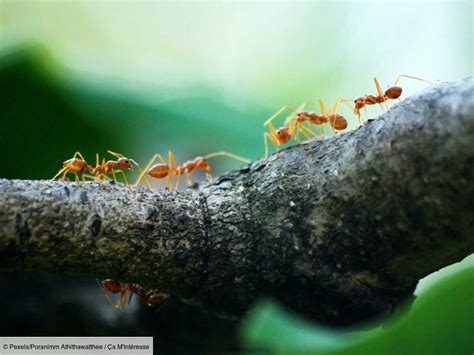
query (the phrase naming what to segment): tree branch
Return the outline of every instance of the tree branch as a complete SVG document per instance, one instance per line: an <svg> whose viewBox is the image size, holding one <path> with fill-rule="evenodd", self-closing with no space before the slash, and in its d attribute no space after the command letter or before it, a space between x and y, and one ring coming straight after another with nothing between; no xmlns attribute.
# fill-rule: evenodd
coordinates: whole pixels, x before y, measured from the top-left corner
<svg viewBox="0 0 474 355"><path fill-rule="evenodd" d="M20 271L43 271L89 277L110 278L137 283L172 293L183 300L225 317L240 317L257 297L264 295L275 297L294 309L328 324L348 324L388 311L410 295L419 279L444 266L460 260L474 251L473 184L474 149L474 79L433 86L395 106L386 114L364 126L336 137L296 146L205 183L197 188L169 193L162 191L147 192L144 187L134 187L130 193L122 184L90 182L81 183L11 180L0 180L0 269Z"/></svg>

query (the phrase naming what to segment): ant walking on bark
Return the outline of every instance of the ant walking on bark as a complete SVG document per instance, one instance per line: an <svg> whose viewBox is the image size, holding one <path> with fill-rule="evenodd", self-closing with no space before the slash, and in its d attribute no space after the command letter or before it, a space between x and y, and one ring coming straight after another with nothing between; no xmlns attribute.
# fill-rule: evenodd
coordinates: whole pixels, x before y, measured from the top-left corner
<svg viewBox="0 0 474 355"><path fill-rule="evenodd" d="M166 185L168 190L171 190L171 179L173 175L177 177L175 189L178 189L180 178L182 175L186 175L188 185L192 185L191 175L197 170L200 169L204 171L208 177L212 177L210 173L211 171L211 167L208 162L208 159L220 156L226 156L231 158L249 164L250 160L244 158L234 154L225 151L221 151L209 154L203 157L197 157L194 159L186 162L181 165L177 166L173 152L170 150L168 153L168 164L160 154L155 154L140 175L135 184L139 184L142 178L146 175L156 179L166 178ZM162 162L152 165L158 158Z"/></svg>
<svg viewBox="0 0 474 355"><path fill-rule="evenodd" d="M337 113L340 103L345 101L342 99L338 99L333 110L328 114L322 100L319 100L321 111L321 115L319 115L315 112L301 111L305 104L303 104L297 109L293 111L291 115L286 118L284 126L277 129L273 126L272 121L280 115L285 110L290 109L286 106L285 106L279 110L264 123L264 126L268 128L270 132L264 132L265 156L266 160L268 157L268 139L273 145L278 153L279 146L288 142L293 138L299 142L300 142L299 135L302 133L307 139L311 139L313 135L310 127L302 126L305 121L311 124L322 126L323 135L327 134L324 127L325 123L329 123L334 133L339 130L344 130L347 126L347 120L341 115Z"/></svg>
<svg viewBox="0 0 474 355"><path fill-rule="evenodd" d="M386 104L385 105L385 110L388 111L387 101L390 100L399 99L402 94L403 90L401 86L396 86L401 78L408 78L412 79L426 82L430 84L433 83L424 79L412 76L406 75L398 75L395 80L393 85L389 87L383 92L376 78L374 78L374 81L377 92L377 95L365 95L358 98L354 100L355 107L354 108L354 112L357 116L360 124L360 110L368 105L372 105L379 104L383 109L382 103Z"/></svg>
<svg viewBox="0 0 474 355"><path fill-rule="evenodd" d="M87 163L82 154L79 151L74 154L72 158L67 160L63 162L63 167L58 172L50 181L54 181L57 177L61 175L61 180L66 180L67 173L71 173L75 175L75 182L79 181L79 174L81 174L85 171L93 172L94 168ZM81 179L85 180L83 175Z"/></svg>
<svg viewBox="0 0 474 355"><path fill-rule="evenodd" d="M141 173L142 170L139 165L132 159L130 159L119 153L108 150L107 152L117 158L116 160L110 160L106 161L104 157L101 163L99 163L99 155L96 153L96 166L94 167L88 164L83 156L80 152L76 152L72 158L63 162L63 168L50 180L52 181L61 175L61 180L66 180L66 173L73 173L75 176L75 181L79 181L79 174L81 174L81 179L86 182L88 178L95 181L108 180L110 174L116 182L117 180L117 174L121 174L127 187L130 187L125 173L122 169L133 170L133 165L137 166ZM93 175L84 174L86 171Z"/></svg>
<svg viewBox="0 0 474 355"><path fill-rule="evenodd" d="M110 160L106 161L104 157L102 161L99 165L99 156L100 155L96 154L96 166L91 172L94 176L93 175L94 180L108 180L108 175L112 175L115 181L117 181L117 174L120 173L123 177L125 183L127 187L129 187L129 183L125 173L122 169L133 170L133 165L137 166L137 167L141 173L142 170L137 162L132 159L128 158L121 154L108 150L107 152L117 158L116 160Z"/></svg>

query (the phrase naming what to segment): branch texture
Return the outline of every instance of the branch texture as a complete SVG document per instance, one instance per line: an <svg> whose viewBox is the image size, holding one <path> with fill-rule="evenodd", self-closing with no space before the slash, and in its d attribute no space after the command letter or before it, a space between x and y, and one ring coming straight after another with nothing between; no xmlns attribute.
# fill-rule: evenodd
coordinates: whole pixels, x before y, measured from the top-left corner
<svg viewBox="0 0 474 355"><path fill-rule="evenodd" d="M300 312L327 324L350 324L390 310L409 296L421 277L461 259L474 251L474 148L474 79L432 86L394 106L389 112L357 129L332 138L292 147L265 160L255 161L246 167L202 184L197 188L177 192L149 191L142 187L133 187L131 192L121 184L92 182L76 183L18 180L0 180L0 269L14 271L40 271L96 278L112 278L170 292L186 302L228 318L239 318L259 296L271 296Z"/></svg>

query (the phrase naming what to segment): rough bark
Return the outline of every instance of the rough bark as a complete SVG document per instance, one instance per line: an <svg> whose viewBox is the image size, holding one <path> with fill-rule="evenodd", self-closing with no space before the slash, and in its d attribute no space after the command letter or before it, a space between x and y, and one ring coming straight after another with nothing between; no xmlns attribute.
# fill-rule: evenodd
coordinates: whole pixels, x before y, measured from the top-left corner
<svg viewBox="0 0 474 355"><path fill-rule="evenodd" d="M265 160L255 161L246 167L202 184L197 188L168 193L164 191L148 192L144 187L134 187L130 193L121 183L75 183L19 180L0 180L0 269L26 271L31 270L98 278L113 278L160 289L221 316L239 318L259 296L275 297L292 308L327 324L350 324L390 310L409 296L420 278L442 267L462 259L474 251L474 186L472 182L474 174L474 79L454 83L434 85L394 106L389 112L355 130L332 138L292 147Z"/></svg>

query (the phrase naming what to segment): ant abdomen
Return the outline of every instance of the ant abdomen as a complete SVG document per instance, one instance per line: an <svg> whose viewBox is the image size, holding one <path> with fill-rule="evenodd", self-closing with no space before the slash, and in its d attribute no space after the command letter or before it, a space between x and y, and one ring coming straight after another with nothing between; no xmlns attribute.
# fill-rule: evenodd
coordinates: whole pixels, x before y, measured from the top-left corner
<svg viewBox="0 0 474 355"><path fill-rule="evenodd" d="M156 179L162 178L168 176L170 171L168 166L164 164L160 163L152 166L148 171L148 175L154 178L158 178Z"/></svg>
<svg viewBox="0 0 474 355"><path fill-rule="evenodd" d="M336 130L342 130L346 129L348 124L346 119L341 115L337 114L331 114L329 118L331 126Z"/></svg>
<svg viewBox="0 0 474 355"><path fill-rule="evenodd" d="M385 96L390 99L396 99L400 97L402 93L402 88L398 86L391 86L393 87L389 87L385 92Z"/></svg>
<svg viewBox="0 0 474 355"><path fill-rule="evenodd" d="M63 167L67 168L69 172L74 173L74 174L81 173L88 165L86 162L80 159L76 158L72 158L63 162Z"/></svg>

